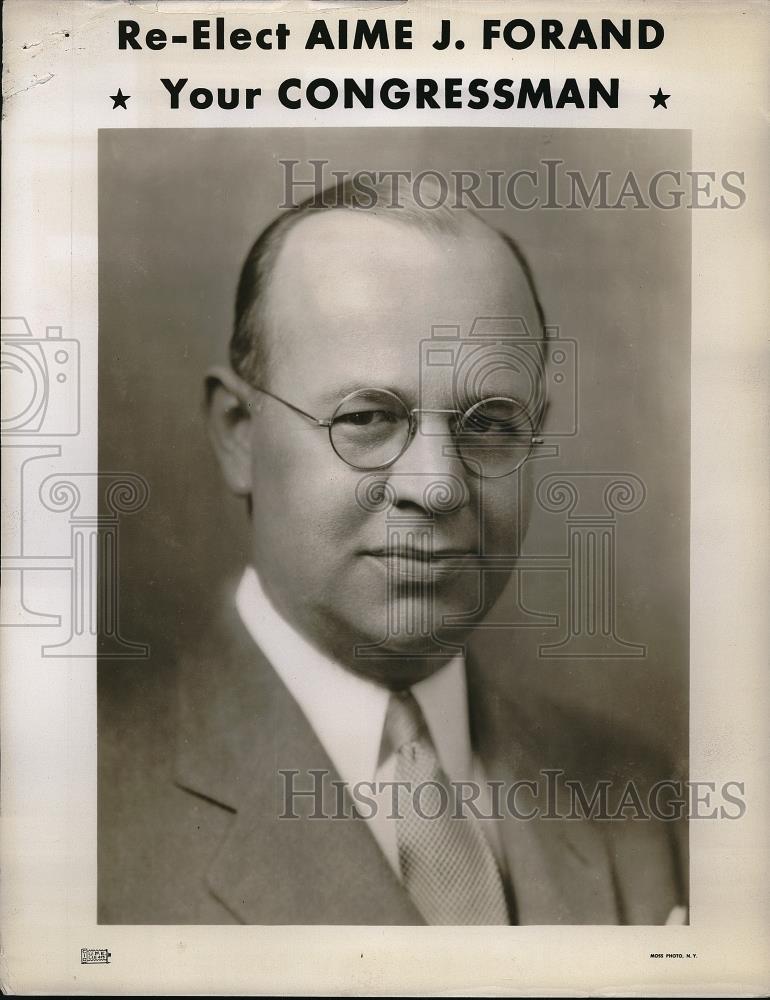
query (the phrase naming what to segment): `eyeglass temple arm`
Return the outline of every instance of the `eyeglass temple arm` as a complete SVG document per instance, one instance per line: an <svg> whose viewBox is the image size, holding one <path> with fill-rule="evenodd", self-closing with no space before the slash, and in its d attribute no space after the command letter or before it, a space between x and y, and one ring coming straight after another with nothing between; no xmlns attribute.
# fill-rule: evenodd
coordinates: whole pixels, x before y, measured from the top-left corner
<svg viewBox="0 0 770 1000"><path fill-rule="evenodd" d="M259 387L253 387L256 391L268 396L280 402L291 409L295 412L309 420L316 425L320 427L329 427L331 424L331 420L318 418L279 396L269 391Z"/></svg>

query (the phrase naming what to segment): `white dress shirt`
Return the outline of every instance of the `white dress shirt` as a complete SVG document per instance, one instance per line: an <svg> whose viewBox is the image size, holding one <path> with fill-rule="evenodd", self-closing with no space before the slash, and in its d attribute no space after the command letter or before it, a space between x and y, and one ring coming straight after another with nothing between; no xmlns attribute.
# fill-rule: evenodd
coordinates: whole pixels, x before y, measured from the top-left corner
<svg viewBox="0 0 770 1000"><path fill-rule="evenodd" d="M254 567L246 568L236 594L236 604L243 623L301 709L343 781L350 787L362 782L382 783L394 780L396 759L393 753L380 760L383 726L391 692L385 687L352 672L320 652L278 613L264 592ZM427 678L413 685L411 690L425 717L441 766L451 781L476 781L484 788L483 772L471 749L464 659L458 656ZM392 790L386 789L370 797L368 787L365 794L378 802L372 817L362 816L396 874L400 877L395 820L391 818ZM493 822L480 823L500 864L501 857ZM488 814L488 796L482 794L476 805L484 814Z"/></svg>

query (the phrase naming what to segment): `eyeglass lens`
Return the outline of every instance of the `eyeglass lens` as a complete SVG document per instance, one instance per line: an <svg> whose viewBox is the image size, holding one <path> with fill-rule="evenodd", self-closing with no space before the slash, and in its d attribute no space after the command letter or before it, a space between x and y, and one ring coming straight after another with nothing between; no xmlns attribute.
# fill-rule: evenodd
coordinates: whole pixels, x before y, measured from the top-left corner
<svg viewBox="0 0 770 1000"><path fill-rule="evenodd" d="M340 403L332 418L330 429L330 438L334 450L343 461L359 470L383 468L396 460L408 445L411 432L411 413L399 397L389 391L364 389L351 394ZM453 445L459 457L471 470L484 477L499 477L515 471L528 455L532 445L533 425L524 407L514 399L495 397L477 402L463 414L449 422L455 439Z"/></svg>

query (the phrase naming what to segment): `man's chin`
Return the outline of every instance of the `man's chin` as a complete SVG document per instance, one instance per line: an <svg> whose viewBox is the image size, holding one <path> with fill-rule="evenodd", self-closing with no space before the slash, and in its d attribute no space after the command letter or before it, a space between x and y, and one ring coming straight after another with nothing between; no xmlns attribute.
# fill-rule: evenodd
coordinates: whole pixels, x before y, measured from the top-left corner
<svg viewBox="0 0 770 1000"><path fill-rule="evenodd" d="M466 643L483 612L478 606L478 593L468 593L466 587L460 592L394 594L388 602L383 594L362 590L343 606L327 607L319 611L318 622L322 624L325 640L322 645L338 662L357 674L385 683L411 683L428 676L455 657L464 654Z"/></svg>
<svg viewBox="0 0 770 1000"><path fill-rule="evenodd" d="M390 619L388 631L383 627L377 638L366 639L360 638L351 651L352 655L346 658L346 666L358 674L391 686L410 685L430 675L454 658L465 654L467 637L470 629L454 628L438 631L426 629L425 622L400 622Z"/></svg>
<svg viewBox="0 0 770 1000"><path fill-rule="evenodd" d="M401 649L390 649L381 648L356 657L348 663L348 668L358 675L394 689L409 687L430 676L456 657L464 655L464 649L461 644L455 647L440 646L433 649L420 651Z"/></svg>

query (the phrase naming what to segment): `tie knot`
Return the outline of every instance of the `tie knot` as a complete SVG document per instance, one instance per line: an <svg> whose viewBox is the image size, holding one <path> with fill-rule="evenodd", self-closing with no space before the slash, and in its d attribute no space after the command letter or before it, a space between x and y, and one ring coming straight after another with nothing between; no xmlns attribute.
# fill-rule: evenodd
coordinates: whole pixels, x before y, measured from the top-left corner
<svg viewBox="0 0 770 1000"><path fill-rule="evenodd" d="M409 690L391 693L384 725L384 736L388 742L392 751L398 753L404 745L419 741L427 736L427 726L422 712L415 698Z"/></svg>

